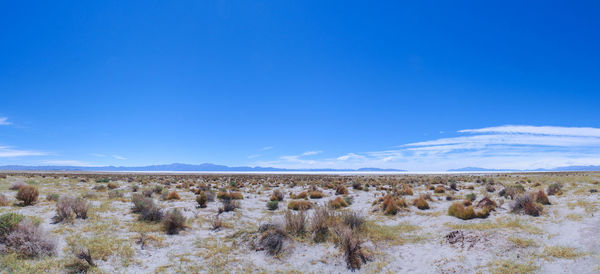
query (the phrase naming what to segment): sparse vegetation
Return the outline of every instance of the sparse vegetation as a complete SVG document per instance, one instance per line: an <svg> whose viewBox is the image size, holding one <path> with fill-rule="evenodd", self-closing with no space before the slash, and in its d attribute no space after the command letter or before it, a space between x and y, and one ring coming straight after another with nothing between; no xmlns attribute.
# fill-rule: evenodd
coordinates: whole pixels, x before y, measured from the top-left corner
<svg viewBox="0 0 600 274"><path fill-rule="evenodd" d="M38 199L39 194L38 190L35 186L27 185L23 185L18 188L17 196L16 194L16 199L22 201L22 204L25 206L31 205L37 201Z"/></svg>

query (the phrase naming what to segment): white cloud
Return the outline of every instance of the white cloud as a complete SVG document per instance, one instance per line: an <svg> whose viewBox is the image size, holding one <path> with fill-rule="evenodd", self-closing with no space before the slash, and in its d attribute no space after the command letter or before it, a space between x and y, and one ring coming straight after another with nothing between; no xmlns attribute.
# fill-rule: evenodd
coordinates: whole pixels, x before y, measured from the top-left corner
<svg viewBox="0 0 600 274"><path fill-rule="evenodd" d="M106 155L97 153L92 153L89 155L96 157L106 157Z"/></svg>
<svg viewBox="0 0 600 274"><path fill-rule="evenodd" d="M43 161L43 163L48 165L67 166L91 166L90 164L85 162L74 160L45 160L47 161Z"/></svg>
<svg viewBox="0 0 600 274"><path fill-rule="evenodd" d="M267 147L263 147L262 150L266 150L264 151L269 150L273 149L273 146L265 146Z"/></svg>
<svg viewBox="0 0 600 274"><path fill-rule="evenodd" d="M349 168L372 167L406 169L415 171L442 170L471 166L488 168L509 169L525 169L548 168L573 165L600 165L600 128L533 126L519 126L509 125L505 126L461 130L456 132L465 136L437 139L411 143L398 146L393 149L358 153L358 152L347 153L336 158L331 158L304 160L301 156L316 155L309 152L294 156L283 156L278 161L264 162L277 167L299 168L308 167L331 168Z"/></svg>
<svg viewBox="0 0 600 274"><path fill-rule="evenodd" d="M0 125L10 125L13 123L9 122L8 123L8 118L6 117L0 117Z"/></svg>
<svg viewBox="0 0 600 274"><path fill-rule="evenodd" d="M0 146L0 157L13 157L34 156L39 156L46 155L46 153L37 151L26 150L22 150L14 149L10 147L6 146Z"/></svg>
<svg viewBox="0 0 600 274"><path fill-rule="evenodd" d="M116 155L112 155L113 158L120 160L125 160L128 159L122 156Z"/></svg>
<svg viewBox="0 0 600 274"><path fill-rule="evenodd" d="M249 155L248 158L251 159L257 158L261 156L261 154L252 154L254 155Z"/></svg>
<svg viewBox="0 0 600 274"><path fill-rule="evenodd" d="M303 153L302 152L302 156L309 156L316 155L322 153L322 151L308 151Z"/></svg>

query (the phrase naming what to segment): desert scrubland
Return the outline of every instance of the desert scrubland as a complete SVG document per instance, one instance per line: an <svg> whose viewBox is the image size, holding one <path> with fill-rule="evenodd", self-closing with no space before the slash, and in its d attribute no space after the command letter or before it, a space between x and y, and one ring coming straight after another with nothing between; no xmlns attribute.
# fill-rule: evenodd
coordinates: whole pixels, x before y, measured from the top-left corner
<svg viewBox="0 0 600 274"><path fill-rule="evenodd" d="M352 271L371 273L591 273L600 271L600 173L449 174L443 175L324 175L228 174L20 173L0 173L0 272L49 273L80 272L136 273L255 272L341 273Z"/></svg>

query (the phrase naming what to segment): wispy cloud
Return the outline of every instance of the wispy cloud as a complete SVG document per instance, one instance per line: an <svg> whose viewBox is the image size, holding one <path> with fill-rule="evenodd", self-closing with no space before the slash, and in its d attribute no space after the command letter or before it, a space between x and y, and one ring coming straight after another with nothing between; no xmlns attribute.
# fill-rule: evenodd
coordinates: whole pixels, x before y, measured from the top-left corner
<svg viewBox="0 0 600 274"><path fill-rule="evenodd" d="M6 117L0 117L0 125L11 125L12 123L8 121L8 118Z"/></svg>
<svg viewBox="0 0 600 274"><path fill-rule="evenodd" d="M456 137L442 138L400 145L388 150L365 152L350 152L334 158L314 159L306 160L301 157L314 154L309 152L294 156L283 156L278 161L266 162L273 166L297 168L307 167L340 168L376 167L415 170L443 170L471 166L490 168L521 169L548 168L572 165L600 165L600 128L513 125L504 126L459 130Z"/></svg>
<svg viewBox="0 0 600 274"><path fill-rule="evenodd" d="M269 150L273 149L273 146L265 146L267 147L263 147L262 150L266 150L264 151Z"/></svg>
<svg viewBox="0 0 600 274"><path fill-rule="evenodd" d="M302 152L302 156L309 156L316 155L322 153L322 151L308 151L303 153Z"/></svg>
<svg viewBox="0 0 600 274"><path fill-rule="evenodd" d="M120 160L126 160L128 159L124 157L119 155L112 155L113 158Z"/></svg>
<svg viewBox="0 0 600 274"><path fill-rule="evenodd" d="M95 153L90 153L91 156L98 157L106 157L106 156L105 154Z"/></svg>
<svg viewBox="0 0 600 274"><path fill-rule="evenodd" d="M257 158L261 156L261 154L252 154L254 155L249 155L248 158L251 159Z"/></svg>
<svg viewBox="0 0 600 274"><path fill-rule="evenodd" d="M46 153L37 151L27 150L14 149L14 148L6 146L0 146L0 157L13 157L34 156L40 156L47 155Z"/></svg>

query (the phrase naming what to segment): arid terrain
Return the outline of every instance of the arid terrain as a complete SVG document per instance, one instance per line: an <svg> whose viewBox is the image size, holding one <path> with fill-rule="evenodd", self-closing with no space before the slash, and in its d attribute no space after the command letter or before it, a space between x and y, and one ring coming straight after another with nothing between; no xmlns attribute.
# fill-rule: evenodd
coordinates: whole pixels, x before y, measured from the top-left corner
<svg viewBox="0 0 600 274"><path fill-rule="evenodd" d="M568 173L404 175L347 175L202 174L48 173L14 173L0 173L0 272L39 273L86 272L129 273L262 272L341 273L353 271L371 273L600 273L600 173L588 172Z"/></svg>

